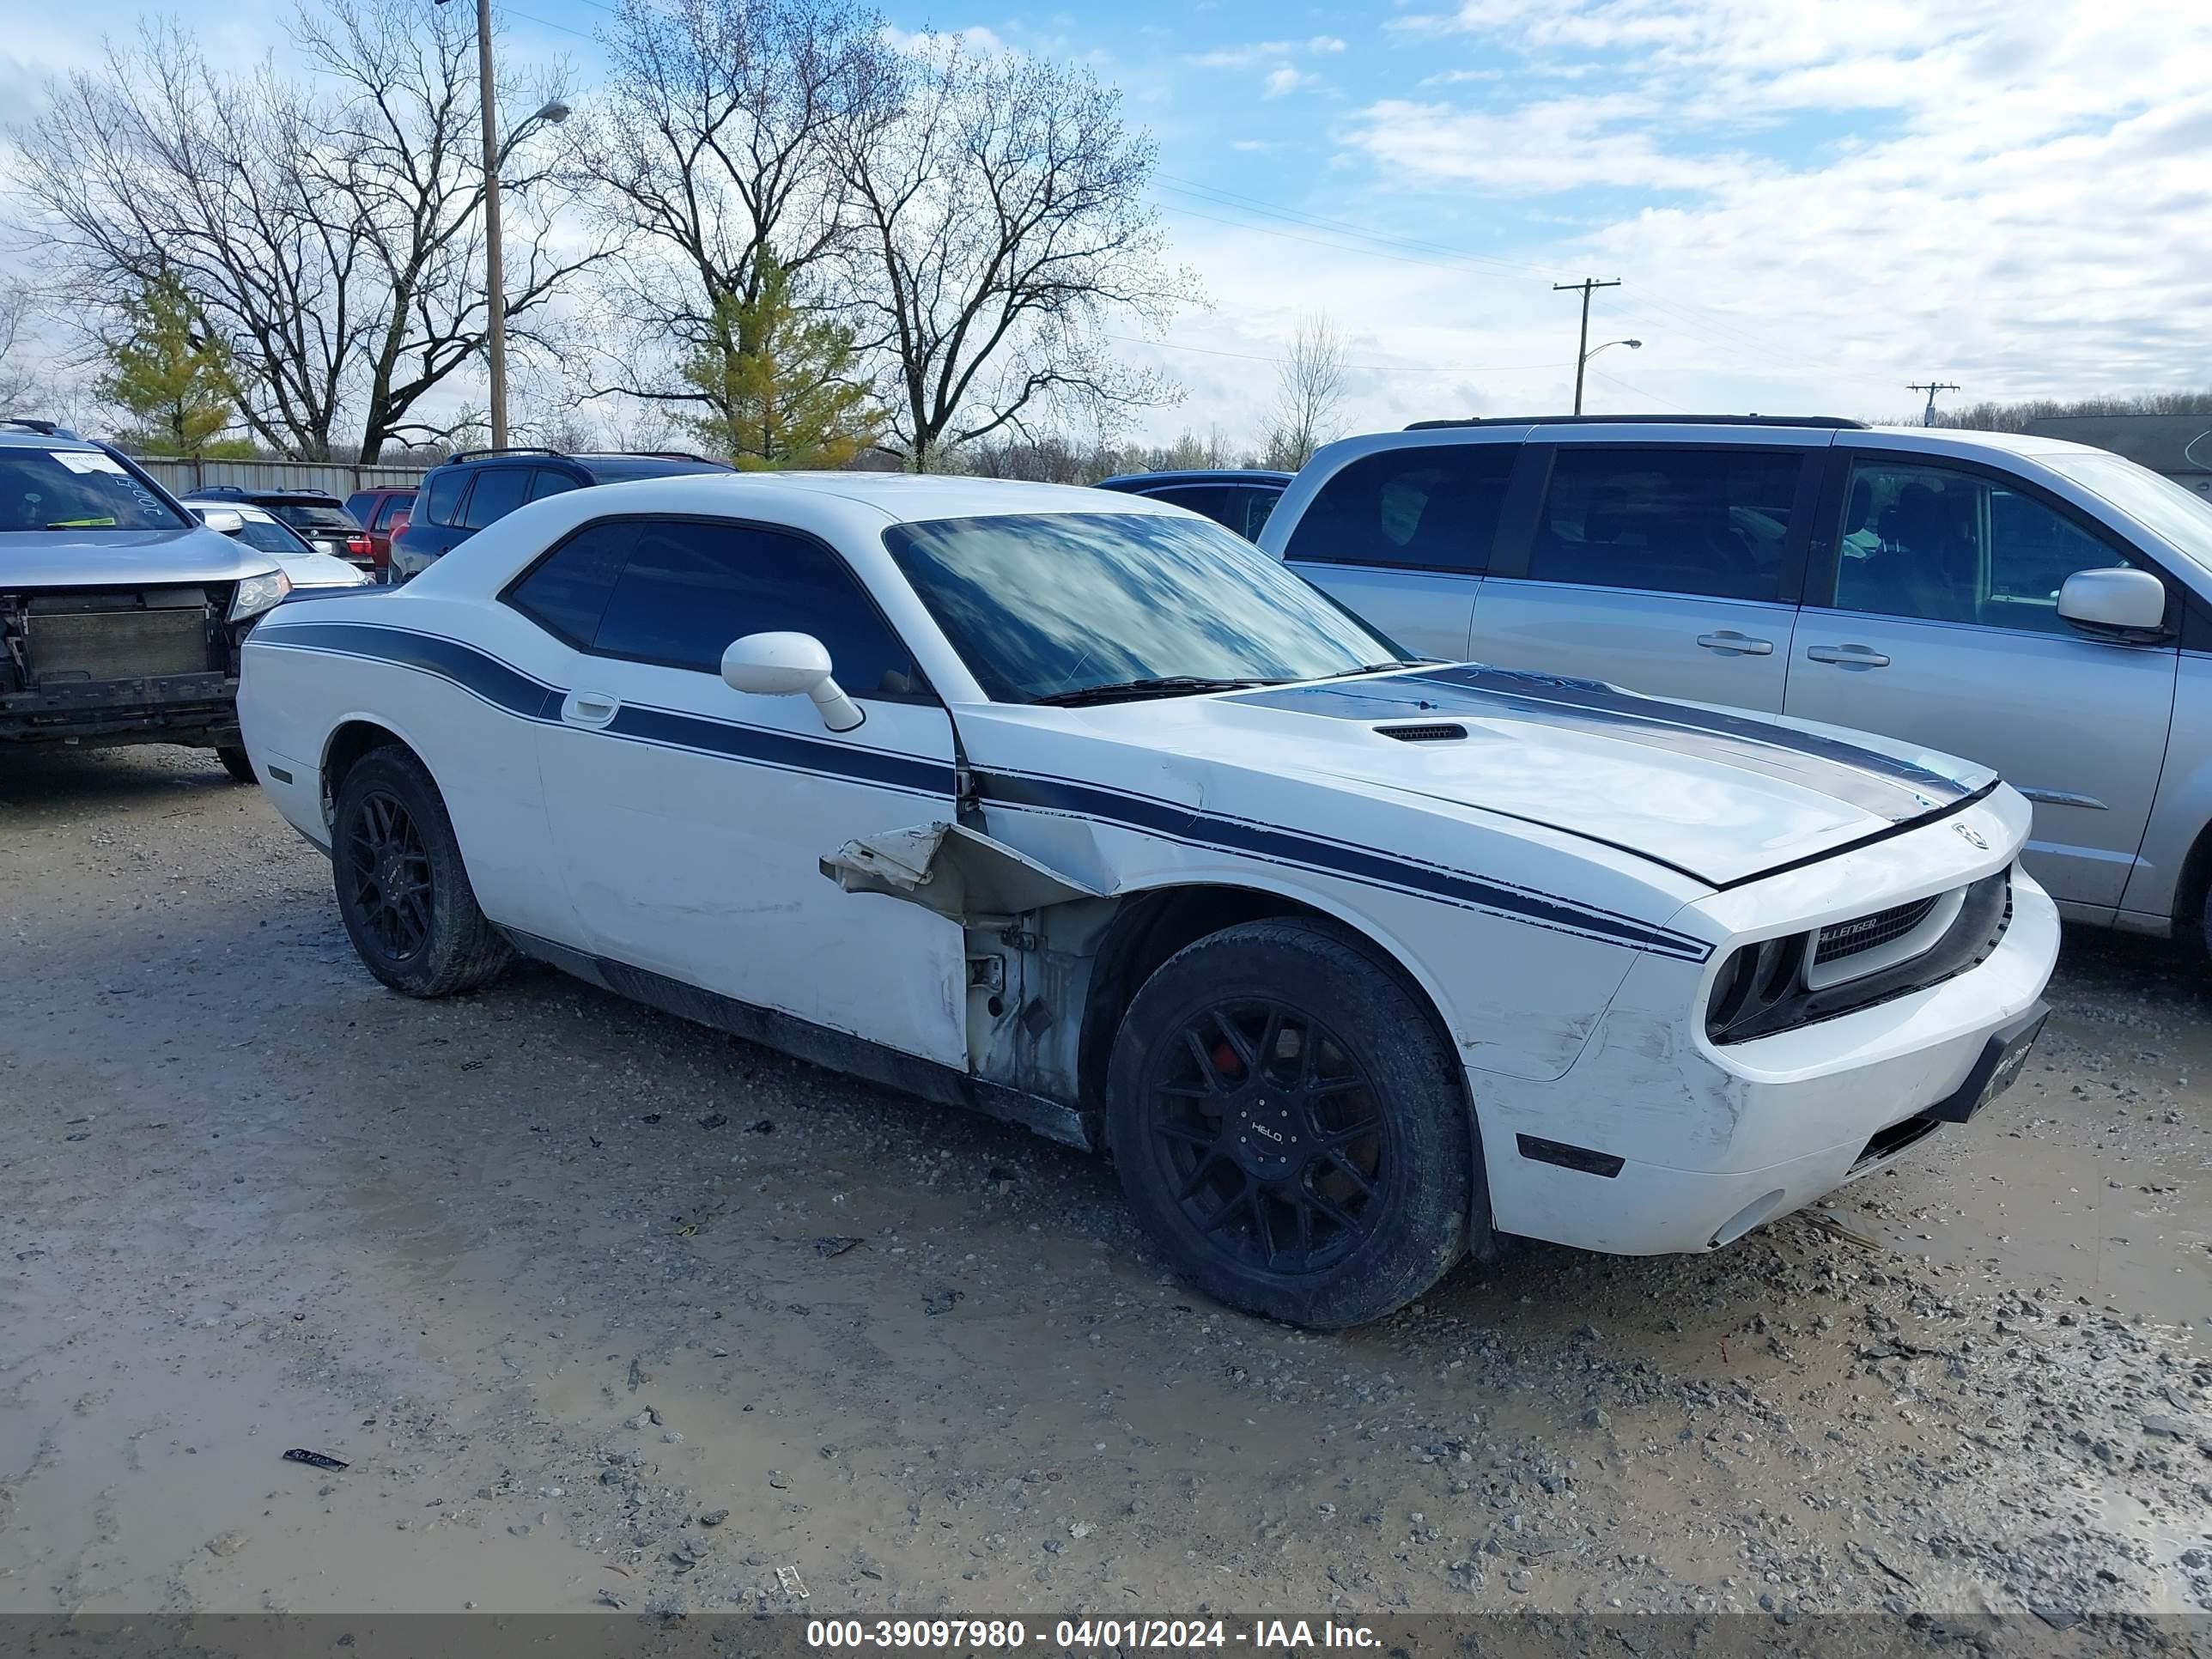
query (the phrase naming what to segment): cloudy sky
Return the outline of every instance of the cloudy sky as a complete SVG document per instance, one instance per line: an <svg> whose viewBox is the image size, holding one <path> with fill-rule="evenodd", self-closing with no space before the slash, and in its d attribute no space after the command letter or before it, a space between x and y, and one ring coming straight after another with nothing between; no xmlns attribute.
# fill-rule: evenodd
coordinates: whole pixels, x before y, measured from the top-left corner
<svg viewBox="0 0 2212 1659"><path fill-rule="evenodd" d="M1164 0L1036 10L894 0L895 23L981 30L1011 48L1083 58L1117 86L1160 144L1158 203L1210 301L1131 356L1155 357L1189 388L1186 404L1146 422L1148 436L1218 424L1234 440L1252 433L1273 391L1273 362L1303 312L1326 311L1356 362L1352 425L1375 428L1429 416L1563 410L1571 400L1577 299L1550 285L1592 275L1623 281L1596 296L1591 340L1637 337L1595 359L1587 400L1595 410L1752 410L1893 416L1917 407L1908 380L1959 381L1972 399L2212 385L2212 8L2200 0L1461 0L1365 7ZM500 7L515 54L568 57L588 82L608 9L593 0L533 0ZM0 101L22 111L41 76L95 54L98 28L19 19L0 46ZM196 0L178 9L216 52L252 58L277 39L273 22Z"/></svg>

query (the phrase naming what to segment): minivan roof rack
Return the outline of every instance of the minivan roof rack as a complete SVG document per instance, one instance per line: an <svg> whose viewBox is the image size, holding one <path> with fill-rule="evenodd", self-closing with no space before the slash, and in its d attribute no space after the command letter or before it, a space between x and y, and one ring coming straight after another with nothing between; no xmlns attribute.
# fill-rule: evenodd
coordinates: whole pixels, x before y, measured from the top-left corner
<svg viewBox="0 0 2212 1659"><path fill-rule="evenodd" d="M448 457L448 463L457 463L513 454L539 454L560 457L564 453L545 446L507 446L458 452Z"/></svg>
<svg viewBox="0 0 2212 1659"><path fill-rule="evenodd" d="M1837 429L1869 429L1866 422L1853 418L1820 416L1784 416L1758 415L1632 414L1628 415L1557 415L1515 417L1474 417L1423 420L1411 423L1403 429L1410 431L1492 426L1601 424L1701 425L1744 426Z"/></svg>
<svg viewBox="0 0 2212 1659"><path fill-rule="evenodd" d="M580 452L580 458L599 459L629 458L703 461L712 462L715 459L693 453L672 450L647 450L639 451Z"/></svg>
<svg viewBox="0 0 2212 1659"><path fill-rule="evenodd" d="M75 432L51 420L17 416L0 416L0 426L20 428L49 437L82 441Z"/></svg>

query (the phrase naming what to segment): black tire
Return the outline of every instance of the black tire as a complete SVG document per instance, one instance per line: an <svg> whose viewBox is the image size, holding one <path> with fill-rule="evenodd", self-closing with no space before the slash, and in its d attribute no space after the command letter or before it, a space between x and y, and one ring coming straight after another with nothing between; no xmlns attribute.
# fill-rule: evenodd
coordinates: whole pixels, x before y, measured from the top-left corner
<svg viewBox="0 0 2212 1659"><path fill-rule="evenodd" d="M1196 941L1164 963L1137 993L1116 1037L1109 1068L1106 1130L1126 1194L1141 1222L1188 1279L1220 1302L1297 1325L1340 1328L1384 1316L1422 1295L1490 1232L1486 1186L1477 1178L1465 1092L1454 1054L1419 995L1369 943L1332 922L1285 918L1241 925Z"/></svg>
<svg viewBox="0 0 2212 1659"><path fill-rule="evenodd" d="M512 947L483 916L476 902L447 810L428 771L410 750L389 744L364 756L345 775L339 788L333 823L332 864L337 902L347 933L365 965L384 985L413 997L434 998L477 988L495 976L513 959Z"/></svg>
<svg viewBox="0 0 2212 1659"><path fill-rule="evenodd" d="M246 750L242 746L219 746L216 750L217 757L234 781L246 785L257 784L258 781Z"/></svg>

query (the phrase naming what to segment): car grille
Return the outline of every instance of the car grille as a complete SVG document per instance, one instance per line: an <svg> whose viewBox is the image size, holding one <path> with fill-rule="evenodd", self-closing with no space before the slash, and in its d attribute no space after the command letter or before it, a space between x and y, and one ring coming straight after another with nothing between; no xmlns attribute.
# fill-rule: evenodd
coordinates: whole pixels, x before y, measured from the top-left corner
<svg viewBox="0 0 2212 1659"><path fill-rule="evenodd" d="M31 672L36 683L104 681L205 672L210 667L205 607L33 613L26 619Z"/></svg>
<svg viewBox="0 0 2212 1659"><path fill-rule="evenodd" d="M1715 1042L1739 1042L1808 1025L1884 1002L1942 982L1985 961L2002 940L2013 915L2010 872L2006 869L1966 886L1957 914L1929 947L1897 963L1815 988L1806 978L1813 933L1784 936L1741 948L1731 955L1717 977L1707 1013L1707 1033ZM1855 921L1871 923L1919 907L1917 902ZM1876 941L1859 942L1855 937L1849 942L1852 954L1873 949ZM1909 929L1899 927L1885 935L1892 940ZM1853 924L1834 924L1823 934Z"/></svg>
<svg viewBox="0 0 2212 1659"><path fill-rule="evenodd" d="M1818 930L1814 959L1824 964L1872 950L1908 934L1929 915L1938 903L1938 896L1933 896L1841 923L1832 924Z"/></svg>

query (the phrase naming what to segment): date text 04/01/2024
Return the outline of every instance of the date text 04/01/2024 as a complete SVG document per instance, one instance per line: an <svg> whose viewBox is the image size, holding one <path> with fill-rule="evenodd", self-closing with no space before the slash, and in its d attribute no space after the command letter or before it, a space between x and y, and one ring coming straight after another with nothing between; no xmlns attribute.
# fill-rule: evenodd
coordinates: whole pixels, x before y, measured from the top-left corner
<svg viewBox="0 0 2212 1659"><path fill-rule="evenodd" d="M1241 1630L1221 1620L1058 1620L1050 1629L1031 1629L1019 1620L809 1620L806 1630L807 1645L817 1649L929 1649L966 1646L1018 1649L1032 1642L1068 1653L1096 1650L1175 1650L1243 1646L1259 1650L1361 1650L1376 1647L1379 1639L1368 1626L1297 1620L1257 1620Z"/></svg>

